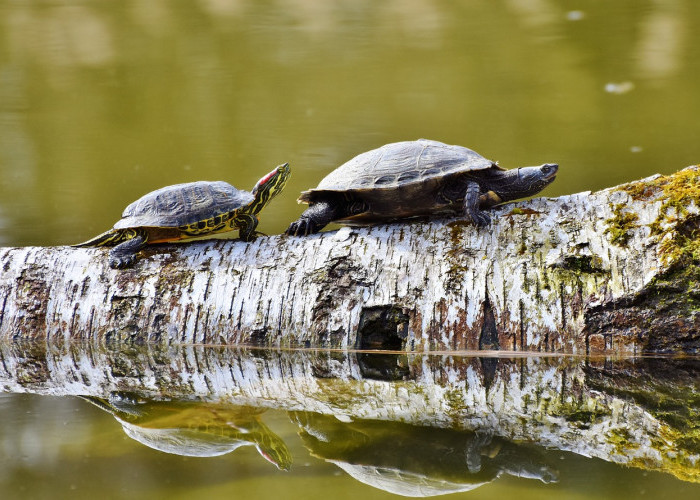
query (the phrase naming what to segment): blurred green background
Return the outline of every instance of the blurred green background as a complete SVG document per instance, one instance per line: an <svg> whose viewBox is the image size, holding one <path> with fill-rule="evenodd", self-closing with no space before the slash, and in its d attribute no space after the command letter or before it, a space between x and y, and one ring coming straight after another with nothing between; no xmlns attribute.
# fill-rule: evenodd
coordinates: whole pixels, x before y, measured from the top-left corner
<svg viewBox="0 0 700 500"><path fill-rule="evenodd" d="M0 1L0 245L71 245L111 227L127 204L149 191L169 184L199 180L225 180L246 190L278 163L290 161L294 172L286 191L262 212L261 231L279 233L303 210L295 201L299 191L316 185L329 171L359 153L392 141L426 138L467 146L508 168L556 161L562 165L557 181L543 193L549 196L602 188L656 173L668 173L699 162L700 72L700 2L693 0L503 0L486 2L337 0L63 1Z"/></svg>

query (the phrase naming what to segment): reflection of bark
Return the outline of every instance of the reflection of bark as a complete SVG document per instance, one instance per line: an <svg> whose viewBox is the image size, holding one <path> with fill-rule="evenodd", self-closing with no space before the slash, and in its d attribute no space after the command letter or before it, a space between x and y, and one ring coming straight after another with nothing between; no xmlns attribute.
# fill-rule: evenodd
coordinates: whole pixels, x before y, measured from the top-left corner
<svg viewBox="0 0 700 500"><path fill-rule="evenodd" d="M103 397L115 392L132 392L152 400L196 397L205 401L332 415L344 420L381 420L460 431L479 431L511 441L524 441L622 464L668 472L687 480L700 481L697 465L700 447L697 440L700 384L696 362L685 361L678 379L675 371L645 370L645 365L637 362L586 362L570 358L466 358L451 356L407 354L394 356L395 370L391 370L389 358L369 364L352 353L295 351L243 350L209 347L121 346L116 350L95 347L55 346L48 348L42 344L0 344L0 383L4 391ZM675 396L671 405L666 395L659 400L659 394Z"/></svg>
<svg viewBox="0 0 700 500"><path fill-rule="evenodd" d="M422 348L634 352L645 350L692 351L700 349L698 292L679 294L697 281L697 243L700 170L692 167L667 178L654 178L592 194L585 193L553 199L538 199L496 209L492 227L481 231L456 219L345 230L303 238L270 237L248 244L241 242L208 242L148 249L134 270L109 270L104 249L20 248L0 250L0 338L31 338L112 340L125 338L161 342L358 347L418 350Z"/></svg>

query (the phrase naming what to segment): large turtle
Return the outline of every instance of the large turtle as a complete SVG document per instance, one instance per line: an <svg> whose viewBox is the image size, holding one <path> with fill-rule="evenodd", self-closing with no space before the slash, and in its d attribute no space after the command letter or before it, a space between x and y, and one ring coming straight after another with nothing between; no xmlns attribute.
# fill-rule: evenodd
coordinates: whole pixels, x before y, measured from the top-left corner
<svg viewBox="0 0 700 500"><path fill-rule="evenodd" d="M310 204L309 208L285 231L289 235L306 235L317 232L332 221L350 225L361 225L425 215L442 214L461 214L481 228L491 223L489 215L481 210L500 203L534 195L554 180L559 165L551 164L507 170L467 148L424 139L415 141L392 143L359 155L339 167L323 179L315 189L302 192L298 201Z"/></svg>
<svg viewBox="0 0 700 500"><path fill-rule="evenodd" d="M239 229L239 237L245 241L253 241L258 234L255 230L258 223L257 215L264 206L285 187L291 169L286 163L279 166L259 180L251 192L240 190L225 182L219 181L214 182L202 181L168 186L149 193L127 206L120 219L112 229L76 246L80 247L101 246L115 246L110 252L110 266L114 268L128 267L135 262L137 253L146 245L192 238Z"/></svg>

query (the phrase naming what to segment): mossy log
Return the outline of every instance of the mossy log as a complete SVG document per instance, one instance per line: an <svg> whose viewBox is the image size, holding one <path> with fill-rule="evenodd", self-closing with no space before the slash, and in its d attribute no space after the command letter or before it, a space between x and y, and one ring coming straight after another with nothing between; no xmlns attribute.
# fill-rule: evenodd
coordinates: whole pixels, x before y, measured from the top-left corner
<svg viewBox="0 0 700 500"><path fill-rule="evenodd" d="M491 226L479 230L459 219L420 220L365 228L344 228L304 238L279 236L261 237L251 244L228 239L148 247L133 269L110 270L106 250L64 247L0 249L0 338L85 339L130 339L152 342L422 350L525 350L580 353L698 352L700 348L700 240L700 167L690 167L670 176L657 176L605 190L508 204L493 209Z"/></svg>

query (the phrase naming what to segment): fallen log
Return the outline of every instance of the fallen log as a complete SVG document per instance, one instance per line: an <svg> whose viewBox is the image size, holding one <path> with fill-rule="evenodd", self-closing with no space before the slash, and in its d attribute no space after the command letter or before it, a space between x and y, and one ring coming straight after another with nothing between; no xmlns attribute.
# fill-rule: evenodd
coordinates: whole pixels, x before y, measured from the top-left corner
<svg viewBox="0 0 700 500"><path fill-rule="evenodd" d="M134 269L110 270L105 249L58 247L5 248L0 250L0 339L97 340L134 340L150 342L418 350L527 350L582 353L700 352L700 244L697 237L700 226L700 167L690 167L670 176L657 176L599 191L506 204L493 210L491 226L480 230L458 219L415 221L364 228L346 228L302 238L280 236L262 237L253 242L218 240L148 247Z"/></svg>

